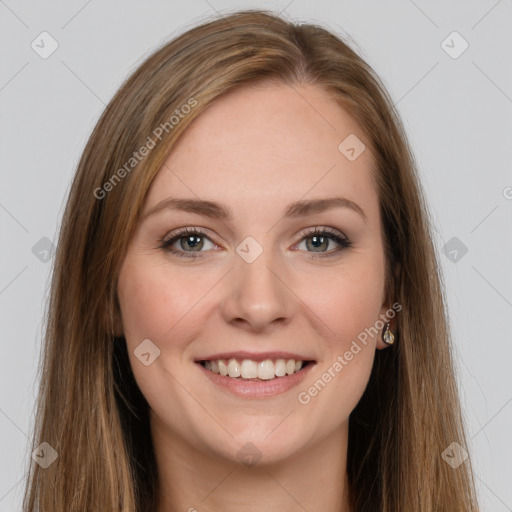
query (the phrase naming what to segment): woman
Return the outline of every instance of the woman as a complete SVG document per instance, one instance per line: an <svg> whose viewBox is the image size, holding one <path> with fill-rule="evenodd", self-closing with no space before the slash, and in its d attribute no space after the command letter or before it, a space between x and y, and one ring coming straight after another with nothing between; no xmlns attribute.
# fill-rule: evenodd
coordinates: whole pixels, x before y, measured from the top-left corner
<svg viewBox="0 0 512 512"><path fill-rule="evenodd" d="M93 132L81 158L64 215L52 283L33 457L23 510L82 511L277 510L368 511L478 511L453 369L442 288L424 198L404 131L387 92L370 67L338 37L315 25L296 25L270 13L256 10L234 13L195 27L156 51L129 78L109 104Z"/></svg>

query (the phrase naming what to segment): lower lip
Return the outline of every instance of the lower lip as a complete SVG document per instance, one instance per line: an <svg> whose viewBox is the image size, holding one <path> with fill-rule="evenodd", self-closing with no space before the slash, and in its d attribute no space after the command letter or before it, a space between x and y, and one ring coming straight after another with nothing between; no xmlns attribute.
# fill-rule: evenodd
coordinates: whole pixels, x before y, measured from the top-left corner
<svg viewBox="0 0 512 512"><path fill-rule="evenodd" d="M299 372L281 377L277 377L267 381L258 381L244 380L221 375L206 369L200 363L196 363L206 376L215 384L226 389L235 395L240 397L252 399L260 399L272 397L285 393L302 382L305 378L311 369L317 363L310 363Z"/></svg>

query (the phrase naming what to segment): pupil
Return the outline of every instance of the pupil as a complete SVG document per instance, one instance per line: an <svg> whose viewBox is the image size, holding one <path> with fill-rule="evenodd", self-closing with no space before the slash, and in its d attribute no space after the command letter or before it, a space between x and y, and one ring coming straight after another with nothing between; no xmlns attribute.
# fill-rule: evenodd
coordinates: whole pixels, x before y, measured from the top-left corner
<svg viewBox="0 0 512 512"><path fill-rule="evenodd" d="M317 248L321 246L325 241L325 237L321 236L316 236L316 235L312 237L312 241L313 247Z"/></svg>
<svg viewBox="0 0 512 512"><path fill-rule="evenodd" d="M202 238L196 235L191 235L186 238L187 242L188 245L193 248L197 248L199 245L199 249L200 247L201 242L200 239ZM196 246L196 242L193 240L199 240L199 241Z"/></svg>

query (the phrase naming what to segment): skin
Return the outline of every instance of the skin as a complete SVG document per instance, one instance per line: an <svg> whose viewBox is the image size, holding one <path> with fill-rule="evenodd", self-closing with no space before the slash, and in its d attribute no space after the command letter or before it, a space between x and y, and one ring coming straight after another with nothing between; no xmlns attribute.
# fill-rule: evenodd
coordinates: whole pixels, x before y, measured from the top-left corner
<svg viewBox="0 0 512 512"><path fill-rule="evenodd" d="M368 382L376 349L386 348L380 336L369 337L360 350L307 405L298 402L298 392L306 391L348 350L361 332L373 325L391 306L385 303L385 260L376 187L370 172L373 157L361 129L350 116L321 89L308 85L261 84L242 87L221 98L195 120L175 147L149 189L143 216L168 197L213 200L232 210L234 217L230 222L183 211L163 209L142 219L122 264L118 285L122 327L136 380L150 407L151 429L161 485L159 512L223 510L266 511L348 511L346 465L349 416L361 397ZM208 381L193 359L236 349L257 352L277 350L306 354L318 362L301 385L272 398L252 400L235 396ZM359 205L366 217L349 208L336 208L298 218L283 219L284 208L296 200L345 196ZM181 257L161 248L161 242L183 228L200 228L208 233L198 254L182 239L173 244L174 249L199 258ZM347 236L353 245L336 253L339 244L328 238L318 250L313 246L311 233L304 239L304 229L329 227ZM368 148L354 161L349 161L338 149L338 144L353 132ZM160 350L160 355L148 367L142 364L133 352L144 339L150 339ZM249 235L261 245L263 253L250 264L240 257L235 249ZM237 454L250 441L262 456L253 467L242 464Z"/></svg>

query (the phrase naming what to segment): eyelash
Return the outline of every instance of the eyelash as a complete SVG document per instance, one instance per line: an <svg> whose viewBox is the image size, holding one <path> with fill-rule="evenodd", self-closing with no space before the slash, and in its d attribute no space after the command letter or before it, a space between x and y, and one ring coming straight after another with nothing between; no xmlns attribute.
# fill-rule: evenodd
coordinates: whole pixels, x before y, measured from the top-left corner
<svg viewBox="0 0 512 512"><path fill-rule="evenodd" d="M339 244L339 248L323 253L316 253L309 251L312 259L323 258L329 257L351 247L352 243L349 239L330 228L313 228L303 232L299 243L301 243L304 239L315 236L328 238ZM198 235L205 238L209 238L207 234L199 228L185 228L174 235L170 238L160 240L160 249L173 254L179 257L192 258L199 258L201 253L206 251L193 252L183 251L179 251L169 248L177 241L191 235ZM196 252L198 255L192 255Z"/></svg>

